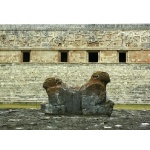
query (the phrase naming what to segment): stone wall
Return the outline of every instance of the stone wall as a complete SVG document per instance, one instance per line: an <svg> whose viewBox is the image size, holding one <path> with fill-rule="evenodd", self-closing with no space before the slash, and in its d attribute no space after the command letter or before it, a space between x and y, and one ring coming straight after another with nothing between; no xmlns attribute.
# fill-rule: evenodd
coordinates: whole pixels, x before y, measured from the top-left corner
<svg viewBox="0 0 150 150"><path fill-rule="evenodd" d="M150 50L150 25L148 24L146 25L90 25L42 25L44 26L36 25L0 25L0 50L5 49L9 49L14 50L18 49L20 50L27 49L31 50L36 49L47 49L51 50L55 49L73 49L77 50L81 49L100 50L142 50L140 49L146 50Z"/></svg>
<svg viewBox="0 0 150 150"><path fill-rule="evenodd" d="M140 63L138 64L145 63L150 63L150 51L145 50L137 51L136 50L132 51L126 51L108 50L94 51L90 50L71 50L69 51L68 52L68 63L89 63L88 58L88 54L91 52L97 52L98 54L98 63L119 63L119 52L126 52L126 63ZM59 63L60 61L60 52L64 52L62 50L58 51L59 50L32 50L34 51L30 51L30 62L33 63ZM0 49L0 63L22 63L23 61L22 51L18 50L9 50L1 51Z"/></svg>
<svg viewBox="0 0 150 150"><path fill-rule="evenodd" d="M100 51L100 62L105 63L118 63L119 62L118 59L118 52L116 51Z"/></svg>
<svg viewBox="0 0 150 150"><path fill-rule="evenodd" d="M82 63L78 64L74 63L71 64L63 63L11 63L4 63L0 65L0 70L1 74L0 79L0 102L45 102L49 100L46 93L42 86L43 83L46 78L56 76L60 78L69 85L73 86L77 86L79 87L88 81L90 77L93 72L98 70L108 72L110 76L111 80L107 87L107 93L109 98L116 103L127 103L150 104L150 75L149 77L150 72L150 68L149 64L108 64L86 63Z"/></svg>
<svg viewBox="0 0 150 150"><path fill-rule="evenodd" d="M34 62L45 63L55 63L59 61L59 58L58 51L31 51L31 58L30 62Z"/></svg>
<svg viewBox="0 0 150 150"><path fill-rule="evenodd" d="M21 60L22 55L21 57L21 51L0 51L0 63L12 63L21 62L22 58Z"/></svg>
<svg viewBox="0 0 150 150"><path fill-rule="evenodd" d="M70 51L69 54L69 62L72 63L86 63L87 61L87 52L85 51Z"/></svg>
<svg viewBox="0 0 150 150"><path fill-rule="evenodd" d="M47 97L46 93L42 87L42 84L48 76L57 76L63 79L63 81L73 86L80 86L86 82L94 71L105 71L109 73L111 78L111 82L108 86L108 95L113 102L120 103L150 103L150 96L148 92L150 89L150 66L149 68L150 60L150 24L138 24L134 25L130 24L96 25L92 24L90 25L0 25L0 102L38 102L46 101ZM68 52L68 62L60 63L60 52ZM90 52L96 52L97 63L89 62L88 58ZM30 60L28 63L23 61L23 52L30 52ZM121 52L126 53L126 62L119 62L119 53Z"/></svg>
<svg viewBox="0 0 150 150"><path fill-rule="evenodd" d="M103 63L118 63L118 51L127 52L127 63L150 63L150 24L124 25L119 25L114 25L0 25L0 63L11 63L22 62L22 51L31 51L31 58L30 62L47 63L55 63L60 62L60 51L68 51L69 55L68 62L73 63L84 63L88 62L88 51L98 51L98 62Z"/></svg>
<svg viewBox="0 0 150 150"><path fill-rule="evenodd" d="M130 63L150 63L150 51L130 51L128 57Z"/></svg>

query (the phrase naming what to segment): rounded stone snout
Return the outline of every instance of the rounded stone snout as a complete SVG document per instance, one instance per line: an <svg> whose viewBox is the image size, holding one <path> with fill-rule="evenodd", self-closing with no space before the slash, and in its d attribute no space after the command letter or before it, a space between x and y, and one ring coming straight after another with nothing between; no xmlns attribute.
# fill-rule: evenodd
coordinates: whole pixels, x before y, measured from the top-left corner
<svg viewBox="0 0 150 150"><path fill-rule="evenodd" d="M53 77L51 78L47 78L43 84L43 88L46 90L50 87L51 87L55 86L60 85L62 84L62 80L58 78Z"/></svg>

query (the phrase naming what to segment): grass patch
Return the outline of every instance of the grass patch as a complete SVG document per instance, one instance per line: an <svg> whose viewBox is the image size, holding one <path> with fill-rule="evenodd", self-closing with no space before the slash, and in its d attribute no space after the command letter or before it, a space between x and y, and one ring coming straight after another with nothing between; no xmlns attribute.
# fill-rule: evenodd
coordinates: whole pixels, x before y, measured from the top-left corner
<svg viewBox="0 0 150 150"><path fill-rule="evenodd" d="M0 103L0 109L9 108L17 108L30 109L28 108L40 109L40 107L41 103ZM150 110L150 104L116 104L115 106L114 104L114 109L119 110L123 109L124 110Z"/></svg>
<svg viewBox="0 0 150 150"><path fill-rule="evenodd" d="M20 108L27 109L31 108L40 109L40 103L0 103L0 109L9 108Z"/></svg>
<svg viewBox="0 0 150 150"><path fill-rule="evenodd" d="M114 104L114 109L118 109L131 110L150 110L150 104L116 104L115 106Z"/></svg>

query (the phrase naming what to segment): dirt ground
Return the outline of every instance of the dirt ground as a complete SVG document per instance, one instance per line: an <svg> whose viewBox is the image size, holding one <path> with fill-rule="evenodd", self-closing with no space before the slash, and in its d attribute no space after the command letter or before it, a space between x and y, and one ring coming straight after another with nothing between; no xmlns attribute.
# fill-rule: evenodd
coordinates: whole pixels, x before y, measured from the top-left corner
<svg viewBox="0 0 150 150"><path fill-rule="evenodd" d="M150 128L150 110L113 110L111 117L93 116L76 116L78 115L64 116L56 115L54 116L46 115L39 110L35 109L0 109L0 130L149 130Z"/></svg>

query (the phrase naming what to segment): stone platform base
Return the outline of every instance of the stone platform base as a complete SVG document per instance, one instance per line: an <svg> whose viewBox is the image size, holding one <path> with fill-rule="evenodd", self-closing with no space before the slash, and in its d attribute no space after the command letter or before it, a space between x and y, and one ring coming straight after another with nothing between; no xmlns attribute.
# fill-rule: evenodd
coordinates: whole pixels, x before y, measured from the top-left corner
<svg viewBox="0 0 150 150"><path fill-rule="evenodd" d="M85 108L86 104L82 105L81 110L77 109L79 110L73 112L69 111L68 112L68 108L65 106L67 105L52 105L48 103L49 104L41 104L41 111L45 113L45 114L56 115L68 115L72 114L77 115L104 115L111 116L113 109L114 103L111 101L107 101L106 103L102 104L98 105L100 104L95 105L91 106L93 105L89 105L86 107Z"/></svg>

